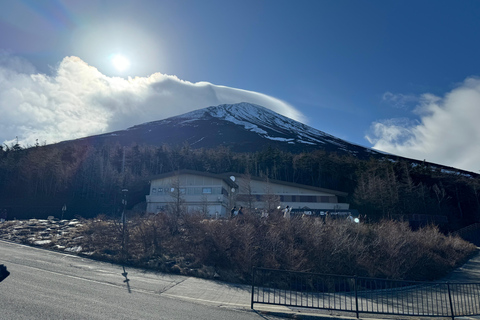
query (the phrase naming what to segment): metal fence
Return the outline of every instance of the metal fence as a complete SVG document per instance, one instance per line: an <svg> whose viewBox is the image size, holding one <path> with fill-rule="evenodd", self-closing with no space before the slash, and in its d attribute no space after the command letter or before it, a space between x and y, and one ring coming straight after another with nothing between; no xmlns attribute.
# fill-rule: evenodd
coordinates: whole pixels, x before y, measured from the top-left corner
<svg viewBox="0 0 480 320"><path fill-rule="evenodd" d="M259 268L254 268L253 273L251 300L252 310L255 303L279 305L294 307L334 310L356 313L357 319L360 313L382 314L412 316L445 317L469 316L480 315L480 283L434 282L401 281L370 278L296 272Z"/></svg>

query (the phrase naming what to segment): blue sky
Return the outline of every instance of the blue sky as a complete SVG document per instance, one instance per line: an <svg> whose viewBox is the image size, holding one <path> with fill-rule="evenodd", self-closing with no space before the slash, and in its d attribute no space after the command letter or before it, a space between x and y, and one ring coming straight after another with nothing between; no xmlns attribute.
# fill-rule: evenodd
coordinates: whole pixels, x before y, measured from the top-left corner
<svg viewBox="0 0 480 320"><path fill-rule="evenodd" d="M11 143L16 138L28 146L38 139L49 143L119 129L212 105L246 100L263 105L347 141L416 159L423 159L476 172L480 172L480 130L477 124L480 119L480 1L359 1L355 0L239 1L81 0L1 0L0 5L0 115L0 142ZM120 53L129 60L130 66L122 71L114 68L111 58Z"/></svg>

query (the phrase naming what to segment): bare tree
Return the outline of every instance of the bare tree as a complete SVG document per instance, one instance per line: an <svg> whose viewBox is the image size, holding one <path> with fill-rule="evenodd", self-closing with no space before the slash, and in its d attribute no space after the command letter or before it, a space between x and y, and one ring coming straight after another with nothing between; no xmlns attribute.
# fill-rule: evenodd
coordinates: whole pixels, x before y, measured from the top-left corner
<svg viewBox="0 0 480 320"><path fill-rule="evenodd" d="M251 176L250 174L245 174L239 189L243 190L243 191L241 196L237 196L237 199L243 202L247 203L247 208L251 211L254 207L254 203L256 199L255 195L253 193L251 183Z"/></svg>
<svg viewBox="0 0 480 320"><path fill-rule="evenodd" d="M172 233L177 233L178 231L181 217L186 213L186 209L185 200L183 195L184 193L184 189L180 187L180 181L178 176L175 176L172 181L172 185L170 191L170 193L172 200L168 205L168 212L170 216L172 224L171 226L172 230L171 229Z"/></svg>
<svg viewBox="0 0 480 320"><path fill-rule="evenodd" d="M268 178L266 179L267 185L266 183L265 193L262 198L262 199L264 203L264 209L270 214L279 207L280 203L280 197L273 192L272 187L270 183Z"/></svg>

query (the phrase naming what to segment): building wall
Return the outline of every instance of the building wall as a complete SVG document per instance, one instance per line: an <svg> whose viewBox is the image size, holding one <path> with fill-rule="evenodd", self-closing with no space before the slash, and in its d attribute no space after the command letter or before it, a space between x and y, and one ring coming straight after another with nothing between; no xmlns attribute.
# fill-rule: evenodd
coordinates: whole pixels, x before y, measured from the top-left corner
<svg viewBox="0 0 480 320"><path fill-rule="evenodd" d="M187 212L205 212L211 216L225 216L230 205L229 198L230 190L228 185L221 179L191 174L181 174L183 175L151 180L150 194L146 196L147 206L147 212L151 213L155 213L166 210L170 204L175 203L175 193L179 191L174 189L178 187L183 201L184 201Z"/></svg>
<svg viewBox="0 0 480 320"><path fill-rule="evenodd" d="M289 206L294 209L308 208L312 209L335 210L344 210L349 209L349 203L339 203L338 198L335 194L299 187L301 186L293 186L251 179L247 179L240 177L237 181L239 188L236 198L237 207L240 206L248 207L251 201L253 207L261 209L265 207L264 195L273 195L277 196L281 207Z"/></svg>
<svg viewBox="0 0 480 320"><path fill-rule="evenodd" d="M252 180L254 179L249 180L244 178L237 178L237 182L239 186L239 192L237 193L244 194L248 193L248 187L249 183L252 194L267 194L265 193L288 195L288 194L297 195L313 195L337 196L330 194L332 193L318 192L314 191L304 188L286 185L277 184L269 182L264 181Z"/></svg>
<svg viewBox="0 0 480 320"><path fill-rule="evenodd" d="M203 176L199 174L184 173L179 175L151 180L150 194L146 196L147 206L147 212L154 213L167 210L167 207L175 202L175 192L180 191L182 200L184 201L187 212L205 212L213 217L221 217L230 215L230 210L234 205L248 208L251 204L252 208L262 209L266 207L265 195L274 195L279 201L278 205L283 208L287 206L293 209L317 209L329 211L349 209L349 203L339 203L336 194L310 188L292 185L262 181L252 179L236 178L238 189L232 192L229 186L222 177Z"/></svg>

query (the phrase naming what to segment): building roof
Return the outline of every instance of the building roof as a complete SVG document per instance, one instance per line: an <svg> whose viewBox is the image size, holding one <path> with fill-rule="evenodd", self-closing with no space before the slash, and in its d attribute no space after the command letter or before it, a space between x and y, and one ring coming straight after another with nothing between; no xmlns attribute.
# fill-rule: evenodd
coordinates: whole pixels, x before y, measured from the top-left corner
<svg viewBox="0 0 480 320"><path fill-rule="evenodd" d="M237 189L239 186L235 182L230 179L230 175L231 176L245 177L245 175L236 173L228 173L218 174L207 172L198 171L194 170L182 169L183 170L174 171L150 177L150 181L152 180L161 179L183 174L188 174L197 175L214 178L222 180L226 183L231 187ZM271 179L267 179L270 183L305 189L313 191L333 194L337 196L341 196L346 197L348 193L336 190L329 189L317 187L301 184ZM264 178L254 176L250 176L251 180L266 182Z"/></svg>
<svg viewBox="0 0 480 320"><path fill-rule="evenodd" d="M216 174L208 172L197 171L195 170L182 169L182 170L175 171L169 172L163 174L152 176L150 177L149 181L166 178L180 175L187 174L202 176L218 179L223 181L232 188L238 189L238 185L227 176L226 175Z"/></svg>
<svg viewBox="0 0 480 320"><path fill-rule="evenodd" d="M336 190L335 190L324 188L317 187L308 185L278 180L272 179L268 179L268 182L275 184L283 185L287 186L300 188L318 192L330 193L339 196L347 197L348 193ZM250 179L253 180L266 182L265 178L262 178L254 176L250 176ZM238 175L241 177L245 177L245 175ZM225 175L229 175L231 174L227 174Z"/></svg>

